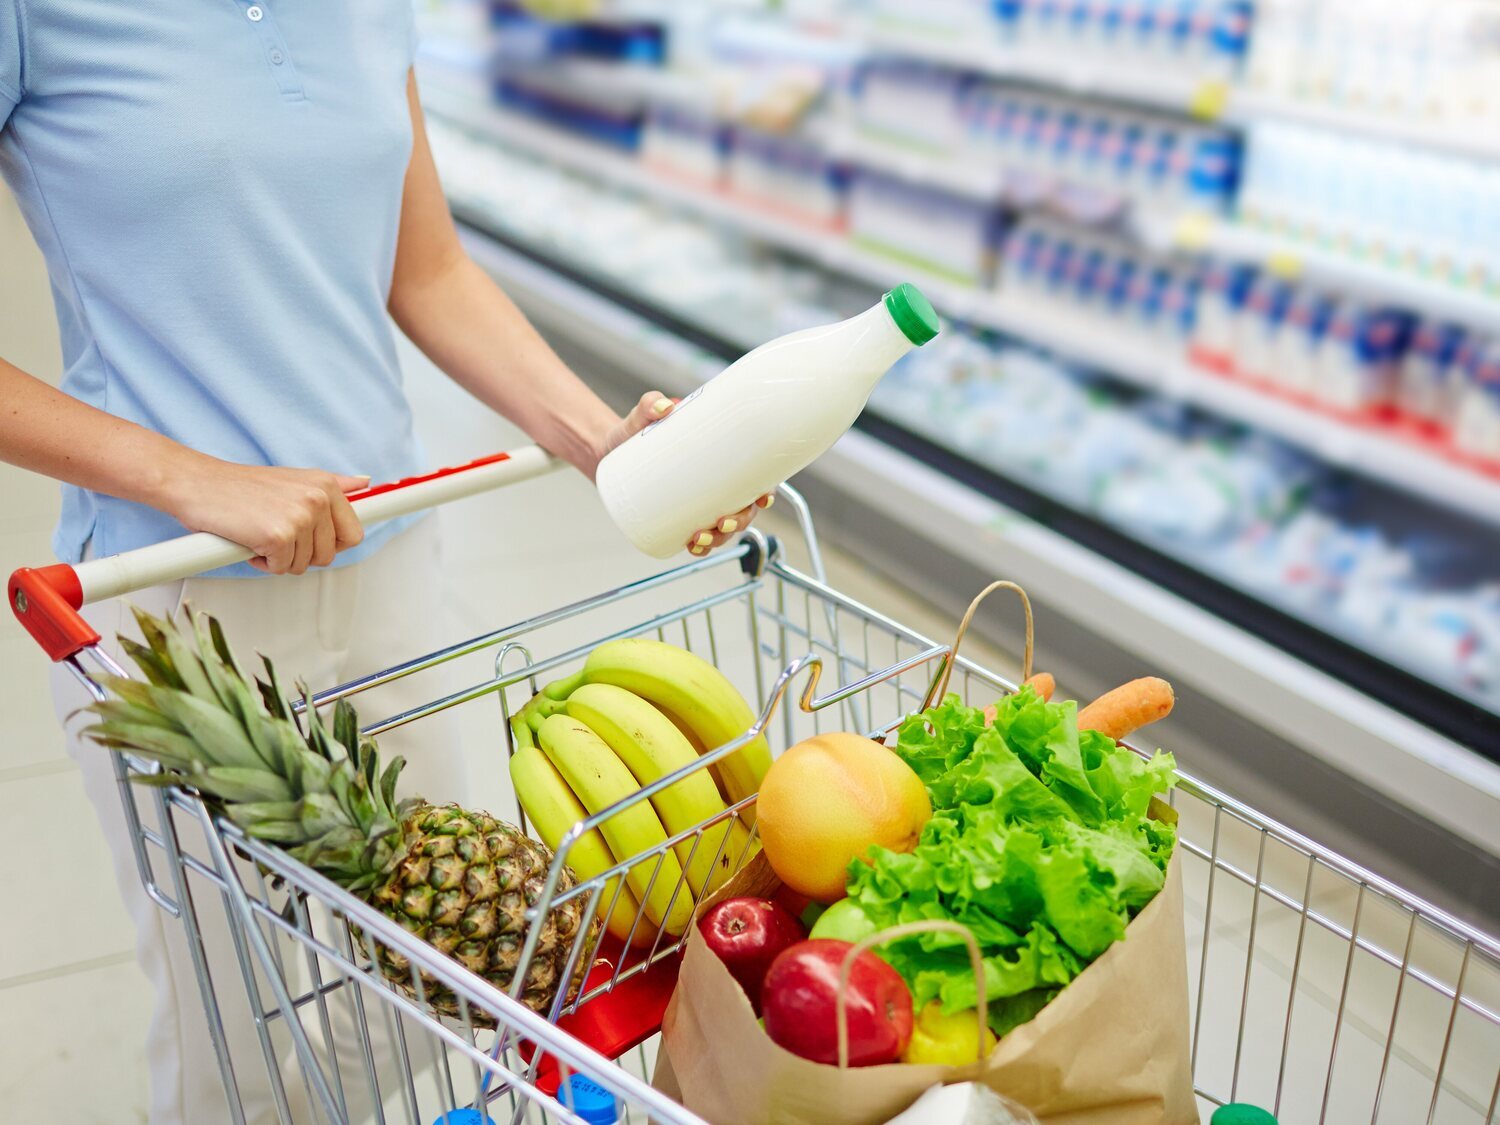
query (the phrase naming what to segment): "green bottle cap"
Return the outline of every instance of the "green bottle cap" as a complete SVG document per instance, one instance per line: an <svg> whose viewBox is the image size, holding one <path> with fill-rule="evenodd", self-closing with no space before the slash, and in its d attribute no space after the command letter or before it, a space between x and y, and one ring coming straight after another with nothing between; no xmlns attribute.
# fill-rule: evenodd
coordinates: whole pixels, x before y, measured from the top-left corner
<svg viewBox="0 0 1500 1125"><path fill-rule="evenodd" d="M920 346L934 338L940 332L940 323L932 305L916 287L909 283L903 283L884 295L884 303L895 323L913 344Z"/></svg>
<svg viewBox="0 0 1500 1125"><path fill-rule="evenodd" d="M1244 1103L1232 1103L1221 1106L1212 1115L1210 1125L1277 1125L1275 1117L1269 1112L1259 1107Z"/></svg>

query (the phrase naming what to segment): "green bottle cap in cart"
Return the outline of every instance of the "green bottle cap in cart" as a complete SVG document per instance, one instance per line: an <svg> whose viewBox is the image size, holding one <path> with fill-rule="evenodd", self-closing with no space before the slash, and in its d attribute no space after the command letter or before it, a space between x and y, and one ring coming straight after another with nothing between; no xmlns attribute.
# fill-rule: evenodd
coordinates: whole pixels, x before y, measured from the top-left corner
<svg viewBox="0 0 1500 1125"><path fill-rule="evenodd" d="M884 303L895 323L913 344L920 346L934 338L940 332L940 324L936 313L929 301L916 287L909 283L903 283L884 295Z"/></svg>
<svg viewBox="0 0 1500 1125"><path fill-rule="evenodd" d="M1244 1103L1234 1103L1221 1106L1212 1115L1210 1125L1277 1125L1276 1118L1269 1112L1256 1106Z"/></svg>

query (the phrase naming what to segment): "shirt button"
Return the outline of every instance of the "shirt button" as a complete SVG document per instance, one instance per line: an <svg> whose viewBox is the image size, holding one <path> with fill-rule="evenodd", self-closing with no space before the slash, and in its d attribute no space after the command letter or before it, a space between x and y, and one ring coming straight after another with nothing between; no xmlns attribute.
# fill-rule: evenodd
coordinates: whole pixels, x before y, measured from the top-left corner
<svg viewBox="0 0 1500 1125"><path fill-rule="evenodd" d="M263 9L258 5L252 5L246 11L247 18L253 22L258 22L262 20L264 15Z"/></svg>
<svg viewBox="0 0 1500 1125"><path fill-rule="evenodd" d="M283 53L279 50L275 50L271 52L270 58L273 64L279 66L283 64L284 60Z"/></svg>

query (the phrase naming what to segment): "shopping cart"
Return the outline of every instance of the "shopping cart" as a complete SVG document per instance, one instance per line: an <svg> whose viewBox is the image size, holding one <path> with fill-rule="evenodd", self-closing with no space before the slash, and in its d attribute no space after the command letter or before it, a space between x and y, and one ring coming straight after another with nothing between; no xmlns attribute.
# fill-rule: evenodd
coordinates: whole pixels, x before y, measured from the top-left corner
<svg viewBox="0 0 1500 1125"><path fill-rule="evenodd" d="M281 1120L524 1121L597 1121L575 1073L615 1097L621 1120L685 1123L699 1120L649 1084L655 1039L684 939L661 931L639 933L630 953L582 937L569 952L569 969L588 970L585 986L537 1014L286 855L213 817L192 792L129 784L151 765L117 755L116 767L141 879L153 899L186 930L233 1121L245 1121L239 1089L250 1068L265 1069ZM1171 798L1178 812L1187 892L1195 1083L1205 1109L1235 1099L1272 1107L1283 1121L1494 1122L1500 1093L1500 943L1383 878L1216 790L1185 776ZM378 714L382 688L422 676L426 703L368 724L374 736L441 714L460 715L495 746L497 771L511 749L508 719L546 678L571 672L600 641L649 634L687 647L717 664L760 709L754 728L691 765L584 821L559 849L533 906L515 977L518 992L549 912L581 899L587 923L609 915L608 879L643 863L657 879L666 850L730 839L724 820L745 817L753 797L596 878L563 890L569 848L580 835L765 732L783 747L824 728L887 733L929 696L953 651L828 587L807 507L788 489L811 573L792 566L785 545L751 528L732 548L413 659L314 696L315 707L354 697L366 717ZM201 534L110 559L17 572L8 585L13 611L54 660L65 662L95 699L102 696L89 671L122 672L77 612L82 605L241 560L245 550ZM531 448L360 494L355 506L367 523L538 476L554 463ZM248 996L260 1053L233 1058L223 1035L226 989ZM980 705L1015 688L1006 679L957 656L949 689ZM211 913L227 916L238 972L214 979L201 935ZM377 942L407 957L411 987L397 990L375 967ZM423 1003L424 979L440 981L460 999L458 1018L439 1017ZM516 808L493 811L523 823Z"/></svg>

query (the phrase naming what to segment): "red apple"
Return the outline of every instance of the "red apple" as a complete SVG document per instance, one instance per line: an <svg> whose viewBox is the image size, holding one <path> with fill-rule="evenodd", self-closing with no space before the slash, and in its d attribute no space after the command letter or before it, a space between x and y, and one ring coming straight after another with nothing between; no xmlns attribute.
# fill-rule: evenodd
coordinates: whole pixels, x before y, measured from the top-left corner
<svg viewBox="0 0 1500 1125"><path fill-rule="evenodd" d="M836 1012L836 995L842 962L854 945L835 939L812 939L793 946L777 956L766 976L762 993L765 1029L772 1040L793 1053L815 1062L836 1065L838 1060ZM868 949L855 959L845 996L850 1066L865 1066L895 1062L903 1052L913 1032L913 1008L911 994L898 972Z"/></svg>
<svg viewBox="0 0 1500 1125"><path fill-rule="evenodd" d="M709 948L717 955L746 993L757 1013L761 1010L762 983L771 964L782 951L807 939L807 930L795 916L775 902L751 897L738 897L725 900L709 910L699 922L699 928Z"/></svg>

